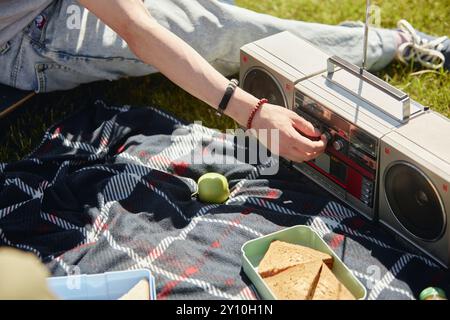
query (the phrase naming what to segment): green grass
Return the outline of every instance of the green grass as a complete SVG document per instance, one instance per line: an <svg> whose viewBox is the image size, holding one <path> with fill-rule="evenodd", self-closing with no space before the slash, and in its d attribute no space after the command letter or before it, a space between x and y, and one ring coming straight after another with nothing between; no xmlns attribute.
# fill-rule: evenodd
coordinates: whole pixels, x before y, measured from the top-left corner
<svg viewBox="0 0 450 320"><path fill-rule="evenodd" d="M231 120L217 118L212 110L203 103L192 97L159 74L147 77L121 80L114 82L103 82L85 85L71 91L37 95L23 110L14 114L5 121L0 122L0 129L3 133L0 137L0 162L17 160L29 153L40 140L46 128L81 107L94 101L99 97L116 104L145 105L157 105L187 121L202 120L205 125L222 129L235 126ZM263 0L237 0L238 4L253 10L271 14L284 18L333 24L348 20L361 20L364 15L364 0ZM450 72L436 72L416 73L419 69L394 63L378 75L410 94L412 98L447 116L450 116ZM372 1L381 7L382 26L386 28L394 28L399 19L404 18L411 22L418 29L431 34L450 36L450 0L409 0L383 1Z"/></svg>

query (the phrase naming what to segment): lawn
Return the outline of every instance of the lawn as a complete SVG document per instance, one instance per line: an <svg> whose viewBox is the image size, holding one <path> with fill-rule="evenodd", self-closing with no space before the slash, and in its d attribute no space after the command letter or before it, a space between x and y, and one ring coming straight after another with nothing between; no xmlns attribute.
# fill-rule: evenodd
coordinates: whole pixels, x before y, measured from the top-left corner
<svg viewBox="0 0 450 320"><path fill-rule="evenodd" d="M40 140L46 128L79 108L100 98L115 104L127 104L139 106L156 105L173 113L186 121L202 120L205 125L222 129L235 125L230 119L218 119L212 110L174 85L160 74L147 77L121 80L114 82L102 82L85 85L71 91L37 95L22 111L16 112L8 119L0 122L0 127L3 133L0 137L0 162L17 160L29 153ZM364 0L242 0L238 0L237 4L251 9L285 18L334 24L347 20L361 20L364 15ZM412 98L450 117L450 73L441 71L420 72L415 68L394 63L378 75L380 77L410 94ZM450 36L450 0L401 0L383 1L372 1L381 7L382 27L395 28L396 21L402 18L409 20L415 27L430 34Z"/></svg>

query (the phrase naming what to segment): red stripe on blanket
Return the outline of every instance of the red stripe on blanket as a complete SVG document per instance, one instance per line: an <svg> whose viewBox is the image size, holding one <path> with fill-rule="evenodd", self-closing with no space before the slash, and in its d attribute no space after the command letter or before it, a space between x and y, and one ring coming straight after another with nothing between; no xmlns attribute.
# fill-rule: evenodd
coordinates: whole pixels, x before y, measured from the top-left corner
<svg viewBox="0 0 450 320"><path fill-rule="evenodd" d="M330 246L334 249L335 249L340 246L340 245L345 238L345 236L341 235L335 235L330 242Z"/></svg>

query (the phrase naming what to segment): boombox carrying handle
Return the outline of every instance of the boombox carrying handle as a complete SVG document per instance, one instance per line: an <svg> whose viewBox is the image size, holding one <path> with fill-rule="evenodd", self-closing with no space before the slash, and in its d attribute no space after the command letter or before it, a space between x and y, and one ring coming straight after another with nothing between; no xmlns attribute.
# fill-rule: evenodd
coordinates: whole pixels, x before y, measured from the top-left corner
<svg viewBox="0 0 450 320"><path fill-rule="evenodd" d="M408 120L410 116L410 98L407 94L384 81L362 68L359 67L337 56L333 56L328 59L327 64L327 70L328 76L332 75L335 71L335 67L340 67L345 70L356 76L362 80L369 83L398 101L402 104L402 118L398 120L404 121Z"/></svg>

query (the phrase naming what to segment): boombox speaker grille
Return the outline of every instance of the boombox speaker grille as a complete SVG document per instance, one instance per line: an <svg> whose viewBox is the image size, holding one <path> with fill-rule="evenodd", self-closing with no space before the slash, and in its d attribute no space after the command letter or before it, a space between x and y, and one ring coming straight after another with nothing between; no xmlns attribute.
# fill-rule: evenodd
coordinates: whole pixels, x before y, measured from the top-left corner
<svg viewBox="0 0 450 320"><path fill-rule="evenodd" d="M243 89L247 92L253 95L258 98L264 98L268 99L269 103L274 104L285 107L287 107L284 95L279 84L270 74L263 70L258 68L254 68L249 71L246 75L243 82Z"/></svg>
<svg viewBox="0 0 450 320"><path fill-rule="evenodd" d="M409 164L400 162L389 167L385 174L385 190L388 203L393 213L400 223L411 233L418 238L429 241L437 240L442 235L445 225L445 216L443 207L437 192L430 180L417 168Z"/></svg>

